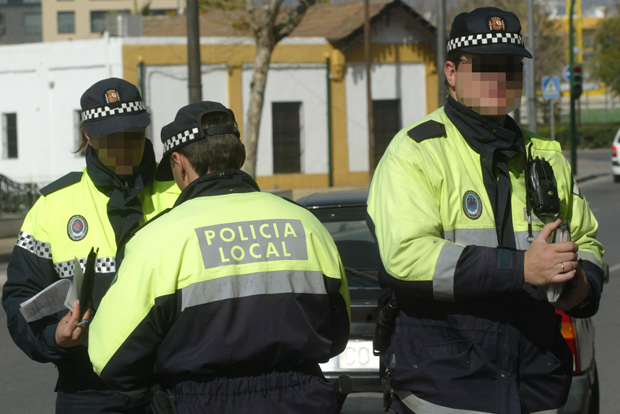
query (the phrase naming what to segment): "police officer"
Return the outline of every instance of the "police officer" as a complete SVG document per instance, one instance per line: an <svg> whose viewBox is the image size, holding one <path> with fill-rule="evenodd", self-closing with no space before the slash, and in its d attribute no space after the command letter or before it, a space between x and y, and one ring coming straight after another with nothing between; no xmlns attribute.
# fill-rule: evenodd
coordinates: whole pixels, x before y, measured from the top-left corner
<svg viewBox="0 0 620 414"><path fill-rule="evenodd" d="M523 77L522 58L532 58L524 47L519 19L513 13L494 8L481 8L456 16L451 27L445 71L450 94L446 105L398 133L382 158L372 182L368 204L369 224L376 234L387 279L401 310L385 361L396 394L391 403L397 413L557 413L565 405L571 381L572 355L560 332L558 308L577 318L596 314L603 285L602 246L596 239L598 224L577 186L573 182L570 169L558 143L519 128L508 113L520 105ZM546 218L533 215L530 238L525 167L531 153L532 160L548 162L554 174L559 196L559 219L545 225ZM572 241L548 244L547 239L560 224L560 219L569 225ZM545 286L565 282L565 292L552 306L547 298Z"/></svg>
<svg viewBox="0 0 620 414"><path fill-rule="evenodd" d="M318 220L306 210L282 198L260 191L255 181L240 169L246 157L232 111L215 102L201 102L181 108L174 121L161 130L165 151L158 173L163 177L174 177L182 192L173 209L139 230L127 245L126 254L117 279L102 302L91 328L89 352L96 372L115 389L130 393L144 391L156 382L173 393L179 413L207 412L220 413L338 413L339 405L333 388L323 375L318 364L340 353L346 345L349 336L350 314L348 289L341 261L331 236Z"/></svg>
<svg viewBox="0 0 620 414"><path fill-rule="evenodd" d="M78 326L79 304L70 312L62 312L27 324L19 310L20 304L60 279L73 277L75 257L84 267L90 248L98 248L93 291L93 311L97 308L115 273L117 250L139 225L173 204L180 192L173 181L163 182L155 180L156 162L151 142L145 138L145 129L151 122L137 87L121 79L109 78L93 84L81 97L82 121L82 149L86 149L86 167L78 172L72 172L41 189L41 196L25 218L7 270L7 280L3 290L2 302L7 314L8 328L16 344L33 360L54 363L58 369L56 412L64 414L83 413L143 413L147 404L143 396L132 398L111 390L93 371L85 345L88 335L88 325Z"/></svg>

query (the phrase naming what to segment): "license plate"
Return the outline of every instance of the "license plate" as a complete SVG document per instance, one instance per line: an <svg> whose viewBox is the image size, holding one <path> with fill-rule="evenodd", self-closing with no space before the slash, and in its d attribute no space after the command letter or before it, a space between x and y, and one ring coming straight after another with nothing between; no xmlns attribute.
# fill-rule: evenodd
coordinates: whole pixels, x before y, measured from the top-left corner
<svg viewBox="0 0 620 414"><path fill-rule="evenodd" d="M345 350L339 355L339 368L345 370L379 370L379 357L373 355L372 346L372 341L349 341Z"/></svg>

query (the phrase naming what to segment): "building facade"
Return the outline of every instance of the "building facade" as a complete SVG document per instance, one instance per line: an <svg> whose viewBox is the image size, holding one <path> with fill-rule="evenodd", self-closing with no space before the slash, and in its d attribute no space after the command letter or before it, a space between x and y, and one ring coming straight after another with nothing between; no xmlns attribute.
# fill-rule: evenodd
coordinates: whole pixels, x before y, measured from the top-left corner
<svg viewBox="0 0 620 414"><path fill-rule="evenodd" d="M295 31L276 46L272 56L264 99L257 154L257 181L262 188L301 188L368 184L369 176L366 81L361 24L353 24L344 29L335 16L348 21L357 10L344 10L354 4L330 3L318 14L309 14ZM173 120L178 109L188 103L186 38L171 31L185 31L181 17L152 18L157 24L144 23L145 36L54 43L52 48L7 48L1 52L11 54L11 59L0 62L0 88L15 87L17 77L33 89L27 94L8 95L34 97L35 101L0 101L0 112L7 123L14 122L13 136L4 131L0 173L20 182L34 181L43 184L84 165L83 159L70 151L77 149L79 121L79 99L84 90L93 83L107 76L121 77L139 86L153 121L146 135L152 137L157 158L161 157L163 150L160 139L161 128ZM438 108L438 86L434 50L434 28L398 1L378 3L373 15L371 84L375 126L375 151L377 161L397 131ZM242 135L249 105L249 96L256 50L253 37L219 32L220 36L205 35L202 30L219 30L216 23L211 24L201 17L202 99L222 102L235 112ZM328 13L340 33L319 33L317 29L324 30ZM41 57L35 66L29 58L34 52ZM341 7L338 14L328 7Z"/></svg>
<svg viewBox="0 0 620 414"><path fill-rule="evenodd" d="M33 43L42 41L42 27L41 0L0 0L0 44L10 44Z"/></svg>
<svg viewBox="0 0 620 414"><path fill-rule="evenodd" d="M72 0L68 1L56 0L47 0L42 3L43 42L100 38L106 29L106 17L115 14L139 15L144 13L157 14L175 13L181 9L185 9L185 0Z"/></svg>

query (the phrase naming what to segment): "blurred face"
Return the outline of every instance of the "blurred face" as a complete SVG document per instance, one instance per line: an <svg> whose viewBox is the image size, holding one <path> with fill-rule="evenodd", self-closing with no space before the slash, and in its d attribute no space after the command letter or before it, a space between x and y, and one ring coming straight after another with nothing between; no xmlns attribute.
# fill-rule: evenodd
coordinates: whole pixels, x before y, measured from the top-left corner
<svg viewBox="0 0 620 414"><path fill-rule="evenodd" d="M117 175L122 176L132 175L140 164L143 155L145 143L145 128L134 127L124 131L97 137L89 137L89 144L96 150L98 157L105 166Z"/></svg>
<svg viewBox="0 0 620 414"><path fill-rule="evenodd" d="M465 54L461 59L457 70L453 62L446 62L446 76L451 87L451 92L457 101L483 116L502 116L517 109L520 105L523 86L523 65L521 57L509 55L483 55ZM452 78L447 74L450 70ZM447 68L451 64L452 68Z"/></svg>

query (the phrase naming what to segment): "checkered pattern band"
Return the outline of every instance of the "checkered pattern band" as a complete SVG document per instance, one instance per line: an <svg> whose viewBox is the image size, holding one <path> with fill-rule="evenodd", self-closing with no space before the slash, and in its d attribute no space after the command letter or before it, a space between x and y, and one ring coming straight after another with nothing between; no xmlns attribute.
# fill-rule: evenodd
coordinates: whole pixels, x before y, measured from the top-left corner
<svg viewBox="0 0 620 414"><path fill-rule="evenodd" d="M109 116L121 114L141 111L145 111L146 107L143 101L135 101L131 102L124 102L119 106L112 108L109 106L105 106L87 110L82 112L82 121L85 121L93 119L103 118Z"/></svg>
<svg viewBox="0 0 620 414"><path fill-rule="evenodd" d="M95 264L95 273L112 273L116 272L115 261L115 257L106 257L104 258L97 258ZM68 261L54 263L54 267L60 278L66 278L74 276L75 268L75 264L73 259ZM77 260L81 267L83 272L85 271L86 261L87 263L87 258L78 258Z"/></svg>
<svg viewBox="0 0 620 414"><path fill-rule="evenodd" d="M50 243L39 241L35 239L33 235L20 231L16 244L18 246L27 250L41 258L48 259L52 259L51 245Z"/></svg>
<svg viewBox="0 0 620 414"><path fill-rule="evenodd" d="M521 35L514 33L505 33L502 32L498 33L492 33L482 34L463 36L458 38L452 39L448 42L447 49L448 53L454 50L464 47L502 43L509 43L524 46L524 41Z"/></svg>
<svg viewBox="0 0 620 414"><path fill-rule="evenodd" d="M197 138L200 138L199 134L199 130L196 126L193 129L184 131L170 138L164 142L164 153L165 153L174 148L182 144Z"/></svg>

